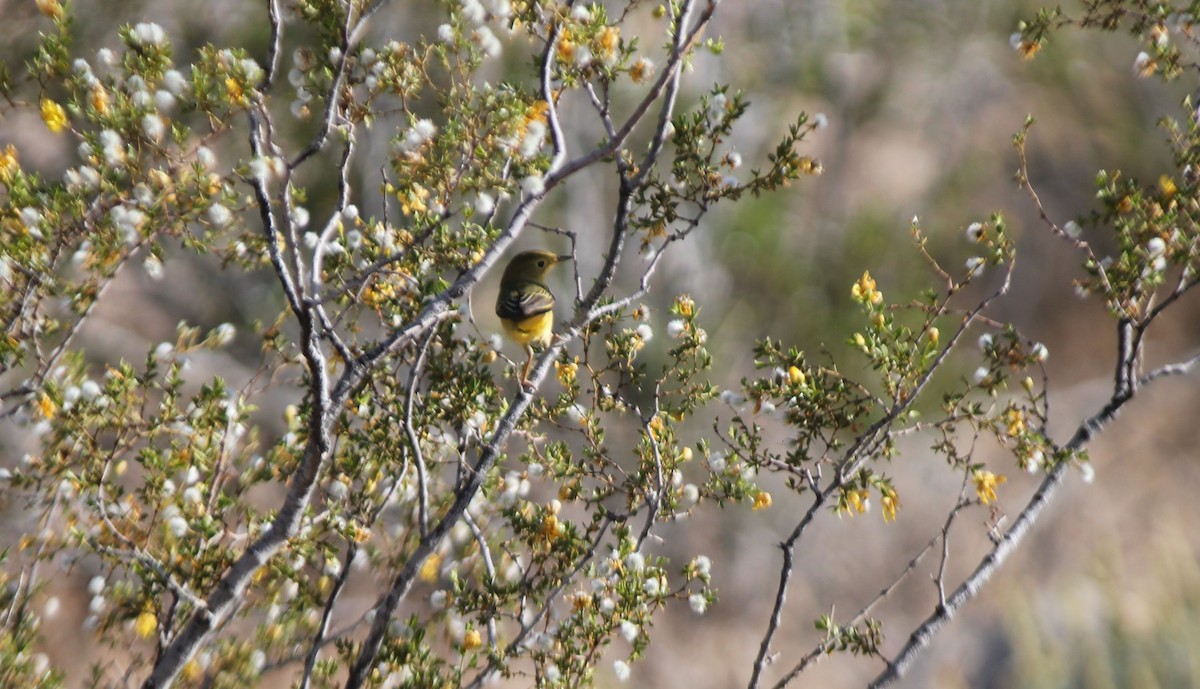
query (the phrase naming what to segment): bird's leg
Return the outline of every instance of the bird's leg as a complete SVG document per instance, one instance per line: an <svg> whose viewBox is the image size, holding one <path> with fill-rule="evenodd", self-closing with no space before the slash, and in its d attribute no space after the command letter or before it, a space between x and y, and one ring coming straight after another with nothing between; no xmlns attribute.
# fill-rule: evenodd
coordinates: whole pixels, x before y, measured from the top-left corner
<svg viewBox="0 0 1200 689"><path fill-rule="evenodd" d="M529 388L530 386L528 379L534 356L534 349L530 344L526 344L527 360L523 368L520 380L522 388Z"/></svg>

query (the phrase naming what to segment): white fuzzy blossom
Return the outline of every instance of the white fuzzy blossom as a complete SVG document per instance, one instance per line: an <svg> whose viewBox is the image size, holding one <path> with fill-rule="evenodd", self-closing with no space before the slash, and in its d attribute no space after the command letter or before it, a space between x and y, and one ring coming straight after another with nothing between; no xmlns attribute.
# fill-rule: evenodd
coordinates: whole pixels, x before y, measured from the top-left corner
<svg viewBox="0 0 1200 689"><path fill-rule="evenodd" d="M162 46L167 42L166 33L160 25L150 22L144 22L136 25L130 33L130 37L134 44L140 46Z"/></svg>
<svg viewBox="0 0 1200 689"><path fill-rule="evenodd" d="M694 613L701 615L705 613L708 603L707 599L700 593L689 595L689 605Z"/></svg>
<svg viewBox="0 0 1200 689"><path fill-rule="evenodd" d="M157 143L161 141L164 135L166 127L165 123L162 117L156 114L150 113L142 117L140 124L143 132L147 139Z"/></svg>
<svg viewBox="0 0 1200 689"><path fill-rule="evenodd" d="M125 147L124 142L119 133L112 130L103 130L99 136L105 160L108 164L115 166L124 161L125 155Z"/></svg>
<svg viewBox="0 0 1200 689"><path fill-rule="evenodd" d="M542 194L545 190L544 180L541 175L533 174L523 178L519 182L521 189L527 194L534 196Z"/></svg>
<svg viewBox="0 0 1200 689"><path fill-rule="evenodd" d="M616 677L620 682L625 682L629 679L631 671L627 662L620 660L616 660L613 664L613 670Z"/></svg>
<svg viewBox="0 0 1200 689"><path fill-rule="evenodd" d="M165 72L163 76L163 84L169 92L176 96L184 94L188 89L190 85L189 81L182 73L174 69L172 69Z"/></svg>
<svg viewBox="0 0 1200 689"><path fill-rule="evenodd" d="M221 204L212 204L205 213L210 223L217 227L223 227L229 224L232 219L232 214L230 210Z"/></svg>
<svg viewBox="0 0 1200 689"><path fill-rule="evenodd" d="M686 322L681 319L674 319L667 324L666 331L669 337L676 338L680 337L686 330Z"/></svg>
<svg viewBox="0 0 1200 689"><path fill-rule="evenodd" d="M1082 234L1082 229L1078 222L1071 220L1064 224L1063 229L1065 234L1072 239L1076 239Z"/></svg>
<svg viewBox="0 0 1200 689"><path fill-rule="evenodd" d="M116 206L110 211L109 216L115 228L120 232L127 243L133 243L138 239L140 230L146 219L144 213L136 208L122 204Z"/></svg>

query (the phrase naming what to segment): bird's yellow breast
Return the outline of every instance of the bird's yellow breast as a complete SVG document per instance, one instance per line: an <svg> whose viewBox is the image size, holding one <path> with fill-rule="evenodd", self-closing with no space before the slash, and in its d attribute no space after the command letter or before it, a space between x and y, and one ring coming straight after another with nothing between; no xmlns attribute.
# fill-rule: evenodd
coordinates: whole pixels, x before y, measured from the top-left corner
<svg viewBox="0 0 1200 689"><path fill-rule="evenodd" d="M537 343L547 347L551 339L553 328L553 312L547 312L517 321L510 319L501 319L501 323L507 335L518 344L525 345Z"/></svg>

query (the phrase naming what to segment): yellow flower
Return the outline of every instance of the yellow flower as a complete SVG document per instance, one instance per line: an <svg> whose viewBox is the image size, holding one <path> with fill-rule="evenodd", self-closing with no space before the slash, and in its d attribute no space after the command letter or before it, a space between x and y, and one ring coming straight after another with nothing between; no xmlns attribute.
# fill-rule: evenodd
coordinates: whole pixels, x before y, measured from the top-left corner
<svg viewBox="0 0 1200 689"><path fill-rule="evenodd" d="M227 77L224 82L232 102L236 104L243 105L245 96L243 87L232 77Z"/></svg>
<svg viewBox="0 0 1200 689"><path fill-rule="evenodd" d="M927 337L930 343L934 345L938 345L940 333L938 327L931 327L927 332Z"/></svg>
<svg viewBox="0 0 1200 689"><path fill-rule="evenodd" d="M435 553L430 555L426 561L422 565L417 576L423 581L428 582L432 582L437 579L438 573L443 557L441 554Z"/></svg>
<svg viewBox="0 0 1200 689"><path fill-rule="evenodd" d="M19 169L18 152L14 145L9 144L4 150L0 151L0 182L8 183L12 177Z"/></svg>
<svg viewBox="0 0 1200 689"><path fill-rule="evenodd" d="M899 506L899 500L894 491L890 489L884 489L881 501L883 516L885 523L894 521L896 517L896 513Z"/></svg>
<svg viewBox="0 0 1200 689"><path fill-rule="evenodd" d="M802 385L805 381L805 374L797 366L791 366L788 370L788 377L790 382L794 385Z"/></svg>
<svg viewBox="0 0 1200 689"><path fill-rule="evenodd" d="M864 271L863 275L852 287L851 292L852 298L861 303L880 304L883 299L882 293L876 289L876 282L870 275L868 271Z"/></svg>
<svg viewBox="0 0 1200 689"><path fill-rule="evenodd" d="M576 49L576 45L574 41L570 39L568 35L564 35L559 41L556 52L559 60L563 62L569 63L573 61Z"/></svg>
<svg viewBox="0 0 1200 689"><path fill-rule="evenodd" d="M139 614L135 621L134 627L138 636L144 639L148 639L154 634L157 629L158 621L154 612L148 609Z"/></svg>
<svg viewBox="0 0 1200 689"><path fill-rule="evenodd" d="M1005 414L1007 426L1007 433L1011 436L1016 436L1022 433L1026 427L1023 412L1015 407L1010 407Z"/></svg>
<svg viewBox="0 0 1200 689"><path fill-rule="evenodd" d="M89 102L95 111L100 114L107 114L109 108L110 98L105 88L101 85L97 83L91 89L89 95Z"/></svg>
<svg viewBox="0 0 1200 689"><path fill-rule="evenodd" d="M641 57L630 67L629 75L633 82L639 84L643 83L649 79L649 77L653 75L655 66L653 62L645 57Z"/></svg>
<svg viewBox="0 0 1200 689"><path fill-rule="evenodd" d="M36 403L37 410L42 417L46 419L49 419L53 417L57 409L57 406L47 393L42 393Z"/></svg>
<svg viewBox="0 0 1200 689"><path fill-rule="evenodd" d="M607 58L613 55L619 43L619 36L620 28L613 26L608 26L599 33L598 40L602 57Z"/></svg>
<svg viewBox="0 0 1200 689"><path fill-rule="evenodd" d="M648 425L648 430L651 437L655 440L659 439L664 428L664 424L661 416L656 415L656 416L652 418Z"/></svg>
<svg viewBox="0 0 1200 689"><path fill-rule="evenodd" d="M36 0L36 4L40 12L44 15L55 20L61 19L64 10L58 0Z"/></svg>
<svg viewBox="0 0 1200 689"><path fill-rule="evenodd" d="M67 118L65 110L53 100L44 98L41 102L41 115L49 130L54 133L62 131L67 125Z"/></svg>
<svg viewBox="0 0 1200 689"><path fill-rule="evenodd" d="M865 513L869 505L869 492L864 489L852 489L847 494L847 499L851 507L856 513L860 514Z"/></svg>
<svg viewBox="0 0 1200 689"><path fill-rule="evenodd" d="M465 632L462 644L465 651L470 651L481 646L482 644L481 634L478 630L472 629Z"/></svg>
<svg viewBox="0 0 1200 689"><path fill-rule="evenodd" d="M1177 187L1173 179L1165 174L1160 177L1158 184L1163 196L1169 201L1177 192Z"/></svg>
<svg viewBox="0 0 1200 689"><path fill-rule="evenodd" d="M571 362L555 362L556 375L558 379L563 386L569 386L575 382L578 366L575 360Z"/></svg>
<svg viewBox="0 0 1200 689"><path fill-rule="evenodd" d="M995 490L998 485L1006 482L1006 477L1002 475L997 475L990 471L984 470L975 470L972 475L972 479L975 484L975 490L982 504L986 505L996 500L997 496Z"/></svg>
<svg viewBox="0 0 1200 689"><path fill-rule="evenodd" d="M677 306L679 314L688 317L693 315L695 307L695 302L689 295L681 295L677 300Z"/></svg>
<svg viewBox="0 0 1200 689"><path fill-rule="evenodd" d="M752 508L753 512L771 507L772 499L769 493L761 490L755 497Z"/></svg>

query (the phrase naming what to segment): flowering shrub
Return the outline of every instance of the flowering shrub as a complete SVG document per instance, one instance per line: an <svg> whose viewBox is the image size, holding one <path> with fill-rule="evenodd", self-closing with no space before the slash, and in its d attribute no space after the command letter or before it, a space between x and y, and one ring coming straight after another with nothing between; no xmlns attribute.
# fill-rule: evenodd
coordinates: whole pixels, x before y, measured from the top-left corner
<svg viewBox="0 0 1200 689"><path fill-rule="evenodd" d="M86 630L121 653L93 670L93 685L245 687L280 672L300 686L478 687L498 676L541 687L591 685L602 662L621 682L632 676L666 607L704 615L717 601L710 556L655 547L665 524L721 508L795 513L750 687L767 682L796 550L813 520L877 514L889 525L903 516L905 491L886 471L904 436L923 436L963 485L944 524L916 559L940 546L939 607L890 661L879 683L890 682L1016 546L1072 466L1089 472L1084 446L1143 383L1191 368L1192 360L1142 373L1138 357L1146 330L1195 283L1196 122L1170 123L1181 169L1146 188L1113 172L1097 178L1102 208L1090 218L1046 225L1080 251L1090 276L1078 289L1102 296L1117 322L1119 366L1112 397L1065 442L1047 435L1046 348L988 316L1009 285L1017 249L1001 214L964 229L973 257L957 270L941 266L915 217L909 230L937 288L897 298L868 272L844 281L860 325L845 337L860 359L845 367L769 337L752 346L758 371L731 390L716 386L701 304L681 293L663 316L643 304L664 258L701 230L714 207L778 190L824 170L804 146L827 118L801 113L764 160L747 161L729 142L749 106L744 95L720 84L693 100L681 96L688 63L726 47L705 33L719 8L716 0L673 0L658 7L496 0L440 4L437 25L403 40L379 35L386 2L270 4L268 45L253 50L205 45L185 56L157 23L123 25L117 47L88 52L76 46L70 5L37 0L45 25L21 81L0 78L4 112L30 110L75 152L61 179L28 167L22 142L0 148L0 397L4 422L37 448L2 470L6 493L37 516L37 526L7 546L6 587L0 595L0 674L6 686L61 686L64 677L37 651L40 628L59 605L43 595L47 562L85 567L91 575ZM270 275L274 302L261 322L202 328L181 320L174 336L131 360L98 361L79 334L122 272L170 281L176 265L211 256L227 275ZM519 237L538 233L577 259L553 342L536 355L527 387L477 320L470 297ZM828 652L880 655L884 626L869 600L855 617L818 616L819 647L783 660L780 687ZM599 171L617 180L603 238L534 221L562 189ZM944 575L953 519L969 508L987 512L992 550L956 588ZM193 359L237 347L258 352L258 372L245 382L196 375ZM1007 525L995 507L1013 467L1045 477L1029 504ZM1168 24L1148 22L1156 52L1138 64L1139 74L1176 74ZM1029 57L1066 19L1045 13L1013 39ZM974 451L984 437L1013 457L1007 468L987 464ZM975 375L961 376L947 362L969 340ZM1102 259L1088 240L1104 231L1115 235L1118 254ZM288 397L282 420L259 409L272 394ZM968 286L1001 275L986 297ZM349 601L348 588L369 592L369 605Z"/></svg>

